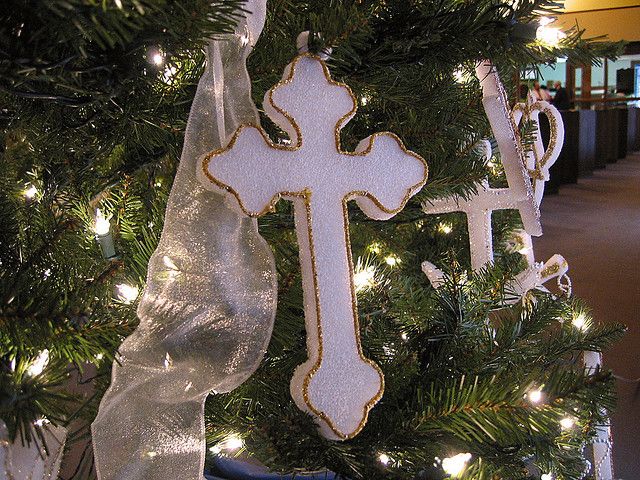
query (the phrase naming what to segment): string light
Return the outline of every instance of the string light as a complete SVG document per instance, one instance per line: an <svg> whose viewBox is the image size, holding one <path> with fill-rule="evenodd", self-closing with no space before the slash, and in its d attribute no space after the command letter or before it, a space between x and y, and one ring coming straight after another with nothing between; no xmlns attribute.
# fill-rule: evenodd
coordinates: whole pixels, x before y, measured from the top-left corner
<svg viewBox="0 0 640 480"><path fill-rule="evenodd" d="M553 478L552 474L548 473L546 474L542 474L540 478L540 480L553 480Z"/></svg>
<svg viewBox="0 0 640 480"><path fill-rule="evenodd" d="M401 336L402 341L406 342L407 340L408 342L408 338L409 338L407 333L402 333Z"/></svg>
<svg viewBox="0 0 640 480"><path fill-rule="evenodd" d="M112 235L110 231L110 216L106 218L102 211L98 208L96 212L93 228L96 240L100 246L103 258L110 259L116 257L115 247Z"/></svg>
<svg viewBox="0 0 640 480"><path fill-rule="evenodd" d="M33 200L39 192L37 188L33 185L31 185L23 191L23 194L27 200Z"/></svg>
<svg viewBox="0 0 640 480"><path fill-rule="evenodd" d="M560 425L563 430L568 430L572 428L575 424L575 419L572 417L566 417L560 420Z"/></svg>
<svg viewBox="0 0 640 480"><path fill-rule="evenodd" d="M451 233L453 229L451 224L445 222L441 222L438 226L438 230L442 233L447 234Z"/></svg>
<svg viewBox="0 0 640 480"><path fill-rule="evenodd" d="M164 64L165 58L163 53L159 50L155 50L150 53L150 61L157 66L161 66Z"/></svg>
<svg viewBox="0 0 640 480"><path fill-rule="evenodd" d="M468 462L473 456L469 453L461 453L450 457L448 457L442 460L442 469L448 474L453 477L460 475L464 470Z"/></svg>
<svg viewBox="0 0 640 480"><path fill-rule="evenodd" d="M536 389L531 391L526 395L531 403L536 404L541 402L543 398L543 394L541 390L540 389Z"/></svg>
<svg viewBox="0 0 640 480"><path fill-rule="evenodd" d="M463 66L459 66L453 73L453 75L455 79L458 83L464 83L469 81L471 77L468 71L465 70Z"/></svg>
<svg viewBox="0 0 640 480"><path fill-rule="evenodd" d="M44 349L46 350L41 351L31 365L26 369L26 374L32 377L40 375L49 362L49 353L48 349Z"/></svg>
<svg viewBox="0 0 640 480"><path fill-rule="evenodd" d="M381 453L380 455L379 453L378 460L385 466L386 466L391 462L391 458L386 454L385 453Z"/></svg>
<svg viewBox="0 0 640 480"><path fill-rule="evenodd" d="M401 261L397 256L393 255L390 255L385 258L385 262L390 266L393 267L400 263Z"/></svg>
<svg viewBox="0 0 640 480"><path fill-rule="evenodd" d="M541 17L539 20L539 27L537 28L536 35L537 40L551 47L557 47L562 39L566 38L566 34L558 28L549 27L548 25L555 20L547 17Z"/></svg>
<svg viewBox="0 0 640 480"><path fill-rule="evenodd" d="M120 284L116 286L118 293L119 299L124 303L129 304L136 300L138 296L139 291L138 287L125 284Z"/></svg>
<svg viewBox="0 0 640 480"><path fill-rule="evenodd" d="M584 313L580 313L572 319L572 324L575 328L579 330L584 331L588 330L589 326L587 317Z"/></svg>
<svg viewBox="0 0 640 480"><path fill-rule="evenodd" d="M209 451L214 454L220 454L223 450L230 451L234 451L240 449L244 447L244 442L242 438L238 435L233 434L227 437L219 443L209 448Z"/></svg>
<svg viewBox="0 0 640 480"><path fill-rule="evenodd" d="M375 272L375 267L371 266L363 267L359 264L354 274L354 284L356 292L359 292L371 288L376 285Z"/></svg>
<svg viewBox="0 0 640 480"><path fill-rule="evenodd" d="M94 226L94 231L96 235L107 235L110 231L110 218L105 217L101 210L96 208L96 214Z"/></svg>

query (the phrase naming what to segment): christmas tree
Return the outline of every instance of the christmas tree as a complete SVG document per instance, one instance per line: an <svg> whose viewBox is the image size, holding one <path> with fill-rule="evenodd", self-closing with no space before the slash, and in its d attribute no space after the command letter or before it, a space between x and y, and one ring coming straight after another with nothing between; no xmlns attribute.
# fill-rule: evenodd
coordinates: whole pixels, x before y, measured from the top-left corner
<svg viewBox="0 0 640 480"><path fill-rule="evenodd" d="M235 446L277 472L330 470L351 479L443 478L448 473L470 478L581 478L589 472L584 450L615 404L610 372L583 367L582 351L601 351L622 334L622 326L599 325L582 302L565 294L531 290L516 302L509 301L513 279L527 264L510 240L522 225L517 210L503 210L493 213L494 262L472 272L467 221L463 213L426 215L422 206L451 194L469 198L488 175L491 185L506 185L498 152L488 165L474 146L493 134L483 108L480 81L473 75L478 61L490 58L511 93L520 70L564 56L579 65L617 56L621 45L584 39L576 27L551 46L529 34L540 16L554 14L555 2L543 0L500 2L493 0L268 2L265 27L247 63L256 105L296 54L295 37L309 29L309 49L316 53L332 51L327 61L334 79L347 84L358 101L358 113L341 132L342 147L353 152L359 140L381 130L393 131L429 165L429 180L398 215L386 221L373 220L349 203L350 232L363 353L384 372L385 391L361 432L347 441L331 441L320 435L312 418L294 405L288 387L295 368L307 359L301 277L292 206L285 201L259 220L259 231L274 252L278 286L276 321L267 352L256 373L231 392L209 396L205 411L207 440L212 457ZM3 13L0 34L0 97L3 138L0 204L0 346L0 415L12 442L43 442L46 422L61 426L80 416L92 421L121 341L137 326L136 305L147 278L147 266L161 236L167 201L179 159L189 110L206 59L203 49L210 37L232 32L245 11L241 1L54 0L46 3L9 1ZM89 364L96 365L95 395L86 402L69 393L69 377ZM426 259L445 272L439 288L434 288L420 266ZM262 125L275 143L289 138L260 111ZM522 123L521 137L526 149L534 126ZM77 479L90 477L89 467L77 471Z"/></svg>

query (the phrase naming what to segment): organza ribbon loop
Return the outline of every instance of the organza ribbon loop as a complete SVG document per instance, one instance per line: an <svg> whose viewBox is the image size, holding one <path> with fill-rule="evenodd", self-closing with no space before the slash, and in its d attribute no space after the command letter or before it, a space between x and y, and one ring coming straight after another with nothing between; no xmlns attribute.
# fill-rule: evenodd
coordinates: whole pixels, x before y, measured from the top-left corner
<svg viewBox="0 0 640 480"><path fill-rule="evenodd" d="M258 232L256 221L239 215L227 207L222 195L205 190L195 178L196 162L204 153L225 145L231 133L242 123L258 123L259 117L251 98L251 84L246 68L246 59L262 30L266 12L266 0L252 0L244 6L251 13L239 22L234 34L217 37L207 47L207 67L200 81L191 109L181 160L168 202L161 240L149 263L147 284L138 309L140 327L121 345L119 363L114 364L111 386L103 398L98 415L92 426L97 473L100 480L202 480L205 448L203 411L205 398L210 391L224 392L235 388L253 373L262 359L272 333L277 293L275 264L270 248Z"/></svg>

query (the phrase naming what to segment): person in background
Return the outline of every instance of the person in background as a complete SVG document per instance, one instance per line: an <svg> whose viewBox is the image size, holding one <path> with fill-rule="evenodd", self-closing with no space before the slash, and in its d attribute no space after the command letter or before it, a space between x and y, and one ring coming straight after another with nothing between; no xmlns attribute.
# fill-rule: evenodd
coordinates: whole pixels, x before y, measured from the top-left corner
<svg viewBox="0 0 640 480"><path fill-rule="evenodd" d="M568 92L562 85L561 81L557 81L553 84L556 91L555 96L552 101L552 104L559 110L567 110L571 108L571 104Z"/></svg>
<svg viewBox="0 0 640 480"><path fill-rule="evenodd" d="M540 87L540 91L543 98L542 99L542 100L550 102L552 101L552 97L548 89L547 85L541 85Z"/></svg>
<svg viewBox="0 0 640 480"><path fill-rule="evenodd" d="M541 87L539 82L535 81L532 88L529 91L529 96L532 102L543 100L541 101L551 101L551 96L547 90L542 88Z"/></svg>

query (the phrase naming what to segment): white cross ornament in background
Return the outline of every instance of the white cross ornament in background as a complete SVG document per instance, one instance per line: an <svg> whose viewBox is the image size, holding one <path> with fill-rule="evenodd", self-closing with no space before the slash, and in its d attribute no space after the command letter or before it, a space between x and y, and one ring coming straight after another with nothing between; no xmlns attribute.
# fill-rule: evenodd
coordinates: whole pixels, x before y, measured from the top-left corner
<svg viewBox="0 0 640 480"><path fill-rule="evenodd" d="M472 269L476 270L493 261L493 252L491 219L492 211L500 209L515 209L519 210L525 230L531 235L537 236L542 233L539 212L525 166L525 157L520 144L519 134L511 116L505 93L496 71L490 62L484 61L477 66L476 74L481 84L483 92L483 104L499 149L508 185L508 188L491 188L486 179L477 185L477 193L466 199L456 196L437 199L423 205L424 212L428 214L438 214L454 212L463 212L467 215ZM485 146L484 158L488 161L491 155L490 146Z"/></svg>
<svg viewBox="0 0 640 480"><path fill-rule="evenodd" d="M508 184L508 188L491 188L486 178L477 185L477 193L466 200L460 197L449 197L433 200L423 204L423 211L428 214L438 214L454 212L464 212L467 217L472 269L478 270L494 261L491 218L493 210L506 209L518 209L526 232L523 238L531 243L531 236L538 236L542 234L540 219L539 204L535 197L527 166L528 159L523 150L517 125L508 106L507 97L495 67L488 61L483 61L476 67L476 74L481 84L483 92L483 104L499 149L502 162ZM532 262L528 268L515 277L508 288L514 293L516 301L529 290L552 278L563 275L566 271L566 261L557 254L545 264ZM421 267L434 287L441 285L445 274L430 262L424 261ZM557 158L557 149L562 147L563 132L558 136L549 156ZM483 140L485 161L489 160L492 154L489 142ZM543 191L544 181L538 190ZM542 151L543 146L538 146L538 151Z"/></svg>
<svg viewBox="0 0 640 480"><path fill-rule="evenodd" d="M385 380L379 367L364 357L361 349L348 226L347 201L354 199L367 216L377 219L388 219L400 211L406 203L427 181L427 165L422 158L406 149L397 137L389 133L377 133L360 142L355 152L342 151L339 132L356 113L356 101L348 86L333 81L324 62L312 54L301 54L286 68L282 80L266 93L264 105L266 114L291 137L289 146L274 144L259 126L243 126L236 131L226 148L209 153L203 158L197 175L207 188L225 190L233 205L249 216L259 216L271 211L281 197L293 202L303 281L308 360L296 368L291 384L291 393L298 407L314 416L323 435L331 439L343 440L354 437L364 427L369 411L382 395Z"/></svg>

